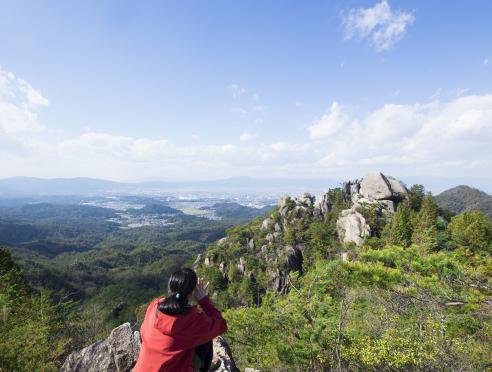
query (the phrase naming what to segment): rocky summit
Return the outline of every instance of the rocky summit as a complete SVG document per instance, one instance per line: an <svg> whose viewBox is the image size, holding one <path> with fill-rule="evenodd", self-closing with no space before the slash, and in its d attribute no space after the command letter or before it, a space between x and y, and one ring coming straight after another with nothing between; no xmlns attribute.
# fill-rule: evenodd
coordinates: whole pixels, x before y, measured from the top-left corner
<svg viewBox="0 0 492 372"><path fill-rule="evenodd" d="M359 210L367 207L376 209L378 214L382 214L395 212L398 204L402 201L408 198L408 191L405 185L401 182L390 176L386 176L381 173L369 173L361 180L350 181L343 184L343 189L346 200L350 200L352 204L350 208L342 211L337 222L337 229L340 240L345 243L349 242L353 242L359 247L365 238L371 236L371 228Z"/></svg>
<svg viewBox="0 0 492 372"><path fill-rule="evenodd" d="M365 239L380 233L371 227L367 216L372 215L379 219L390 219L400 203L408 198L408 190L401 181L381 173L369 173L361 179L344 182L339 189L329 190L318 198L308 193L296 198L286 196L280 199L277 207L260 222L258 227L238 234L232 233L218 241L215 248L208 249L206 253L198 258L194 267L205 267L205 271L217 269L226 283L233 281L236 273L248 279L253 287L260 276L267 274L270 288L278 292L288 291L288 275L292 270L302 273L306 252L306 247L304 234L315 221L327 221L329 215L335 221L334 229L341 246L348 244L361 245ZM256 264L252 261L258 261L263 268L259 270L252 269ZM342 248L341 259L348 260L348 254ZM341 200L335 209L334 205L338 196ZM242 305L241 301L236 305Z"/></svg>

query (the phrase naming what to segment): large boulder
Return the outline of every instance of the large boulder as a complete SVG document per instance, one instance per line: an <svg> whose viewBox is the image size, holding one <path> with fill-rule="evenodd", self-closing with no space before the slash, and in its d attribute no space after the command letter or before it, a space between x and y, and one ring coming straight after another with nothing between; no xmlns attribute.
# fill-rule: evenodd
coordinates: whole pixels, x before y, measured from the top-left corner
<svg viewBox="0 0 492 372"><path fill-rule="evenodd" d="M124 324L112 330L108 338L105 340L97 342L79 351L73 352L68 356L60 370L62 372L129 372L136 362L140 349L140 336L138 332L134 332L129 322Z"/></svg>
<svg viewBox="0 0 492 372"><path fill-rule="evenodd" d="M117 371L126 371L132 368L136 361L140 352L141 344L140 335L138 331L133 331L129 323L126 323L112 330L107 340L108 344L113 356Z"/></svg>
<svg viewBox="0 0 492 372"><path fill-rule="evenodd" d="M141 346L140 341L140 335L138 331L134 331L129 323L125 323L111 331L109 337L105 340L97 342L79 351L75 351L68 356L60 370L62 372L131 372L138 358ZM221 337L217 337L213 342L214 352L210 371L217 372L239 372L236 366L230 349L225 340Z"/></svg>
<svg viewBox="0 0 492 372"><path fill-rule="evenodd" d="M370 236L371 230L364 217L360 213L353 209L346 209L341 212L339 217L337 221L337 229L340 240L345 243L350 242L354 242L357 246L361 245L364 239L365 238Z"/></svg>
<svg viewBox="0 0 492 372"><path fill-rule="evenodd" d="M388 181L390 185L392 191L392 195L394 199L402 199L408 197L408 191L405 185L400 181L390 176L385 177Z"/></svg>
<svg viewBox="0 0 492 372"><path fill-rule="evenodd" d="M343 242L353 242L358 246L362 244L364 238L369 237L371 233L371 229L362 215L359 211L365 208L376 208L379 216L385 219L387 215L396 211L399 203L408 197L408 191L403 183L388 175L388 177L381 173L369 173L361 180L350 181L343 184L342 189L344 193L344 198L346 202L351 202L351 208L342 211L337 221L337 228L340 240Z"/></svg>
<svg viewBox="0 0 492 372"><path fill-rule="evenodd" d="M390 184L387 178L381 173L370 173L366 174L360 183L360 189L359 193L366 198L372 198L378 200L391 199L393 195Z"/></svg>

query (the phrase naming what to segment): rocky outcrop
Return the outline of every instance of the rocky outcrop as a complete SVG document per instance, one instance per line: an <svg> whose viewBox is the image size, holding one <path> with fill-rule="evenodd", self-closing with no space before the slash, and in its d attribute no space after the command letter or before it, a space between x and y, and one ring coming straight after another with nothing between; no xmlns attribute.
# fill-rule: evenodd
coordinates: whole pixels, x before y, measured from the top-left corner
<svg viewBox="0 0 492 372"><path fill-rule="evenodd" d="M232 357L232 353L228 345L225 340L221 337L217 337L213 342L214 355L212 360L212 364L209 372L239 372L239 370L236 366L234 361Z"/></svg>
<svg viewBox="0 0 492 372"><path fill-rule="evenodd" d="M60 370L62 372L130 372L137 361L141 346L140 341L140 335L138 331L134 331L129 323L126 323L112 330L108 338L93 344L79 351L73 352L68 356ZM214 352L212 363L211 372L239 372L236 366L230 349L225 340L221 336L213 340Z"/></svg>
<svg viewBox="0 0 492 372"><path fill-rule="evenodd" d="M342 211L337 221L337 228L340 241L345 243L350 242L354 242L357 246L361 245L365 238L370 236L371 230L365 219L362 214L358 212L354 209L348 209Z"/></svg>
<svg viewBox="0 0 492 372"><path fill-rule="evenodd" d="M371 228L363 216L360 211L367 207L375 208L380 215L395 212L398 204L408 197L408 191L403 183L390 176L388 177L380 173L369 173L361 180L350 181L343 184L344 199L352 204L351 208L342 211L337 221L337 229L340 241L345 243L354 242L357 246L361 245L365 238L371 236Z"/></svg>
<svg viewBox="0 0 492 372"><path fill-rule="evenodd" d="M73 352L68 356L60 370L62 372L129 372L136 362L140 349L140 337L139 332L133 330L129 322L122 325L112 330L108 338L93 344L79 351Z"/></svg>
<svg viewBox="0 0 492 372"><path fill-rule="evenodd" d="M359 193L366 198L372 198L376 200L387 200L391 199L392 195L392 191L389 183L386 177L380 173L379 174L373 173L368 174L361 180Z"/></svg>
<svg viewBox="0 0 492 372"><path fill-rule="evenodd" d="M267 219L264 219L260 228L262 230L266 230L270 229L270 227L274 224L274 220L270 218L265 218Z"/></svg>
<svg viewBox="0 0 492 372"><path fill-rule="evenodd" d="M289 246L285 246L287 257L285 264L286 264L286 269L289 271L298 271L302 273L303 255L301 250L299 246L296 245L295 247Z"/></svg>
<svg viewBox="0 0 492 372"><path fill-rule="evenodd" d="M236 246L235 251L245 249L247 253L233 254L226 258L228 267L237 267L239 274L245 277L255 270L255 265L250 263L251 267L247 267L245 257L250 253L259 258L266 264L261 268L270 279L268 286L279 292L287 292L289 288L288 274L293 271L303 272L303 265L305 260L303 247L306 239L305 232L313 221L325 221L333 209L339 195L337 190L327 192L317 199L308 193L296 198L285 196L279 200L277 209L268 215L259 223L257 227L240 236L229 236L218 241L217 246L225 251L226 256L229 247ZM408 197L408 192L404 184L392 177L379 173L371 173L358 180L347 181L341 185L342 197L348 208L342 211L337 218L336 229L341 243L354 243L358 246L362 244L366 238L379 233L376 228L371 228L366 217L368 208L375 208L378 218L387 218L389 213L396 211L399 203ZM209 256L202 257L202 261L205 266L218 266L222 259L215 258L214 253ZM218 267L225 281L229 280L226 270L222 267ZM347 254L343 259L350 259Z"/></svg>

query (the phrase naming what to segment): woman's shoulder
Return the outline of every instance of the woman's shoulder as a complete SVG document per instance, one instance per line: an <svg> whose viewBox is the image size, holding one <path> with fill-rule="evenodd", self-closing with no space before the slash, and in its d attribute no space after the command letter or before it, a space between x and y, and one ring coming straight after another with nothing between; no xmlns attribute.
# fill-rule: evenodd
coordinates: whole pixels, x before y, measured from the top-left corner
<svg viewBox="0 0 492 372"><path fill-rule="evenodd" d="M158 297L154 299L150 302L149 306L154 306L160 303L165 300L165 297Z"/></svg>
<svg viewBox="0 0 492 372"><path fill-rule="evenodd" d="M156 311L155 310L160 302L161 302L165 299L163 297L159 297L154 299L148 304L146 312L147 314L152 311Z"/></svg>

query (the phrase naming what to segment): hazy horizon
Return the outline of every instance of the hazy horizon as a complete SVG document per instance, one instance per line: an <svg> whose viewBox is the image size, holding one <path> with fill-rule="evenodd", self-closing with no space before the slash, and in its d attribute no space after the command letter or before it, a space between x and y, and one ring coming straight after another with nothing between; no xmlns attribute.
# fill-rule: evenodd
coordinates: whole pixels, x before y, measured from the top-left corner
<svg viewBox="0 0 492 372"><path fill-rule="evenodd" d="M351 180L360 179L365 175L361 175L357 177L343 179L329 178L318 178L260 177L240 176L218 179L197 180L189 179L114 180L99 178L78 177L60 178L49 178L22 176L0 178L0 197L2 194L2 186L1 182L16 180L28 182L29 180L54 181L69 181L82 180L113 183L132 186L146 185L148 187L153 184L157 188L161 187L163 191L177 191L171 188L166 189L165 187L170 185L174 187L182 185L189 188L184 191L210 191L209 187L215 186L224 186L230 191L244 191L244 187L250 187L252 184L246 184L242 187L236 183L228 184L228 182L253 181L256 189L251 192L285 186L287 191L292 191L294 186L298 192L312 192L313 190L321 190L326 191L328 188L339 187L343 182ZM463 178L449 177L445 178L427 177L407 177L403 178L395 177L402 181L409 187L414 184L422 184L426 189L435 195L452 188L463 185L478 189L487 193L492 194L492 182L486 178ZM217 192L224 191L224 189L218 189ZM280 184L285 181L288 184Z"/></svg>

